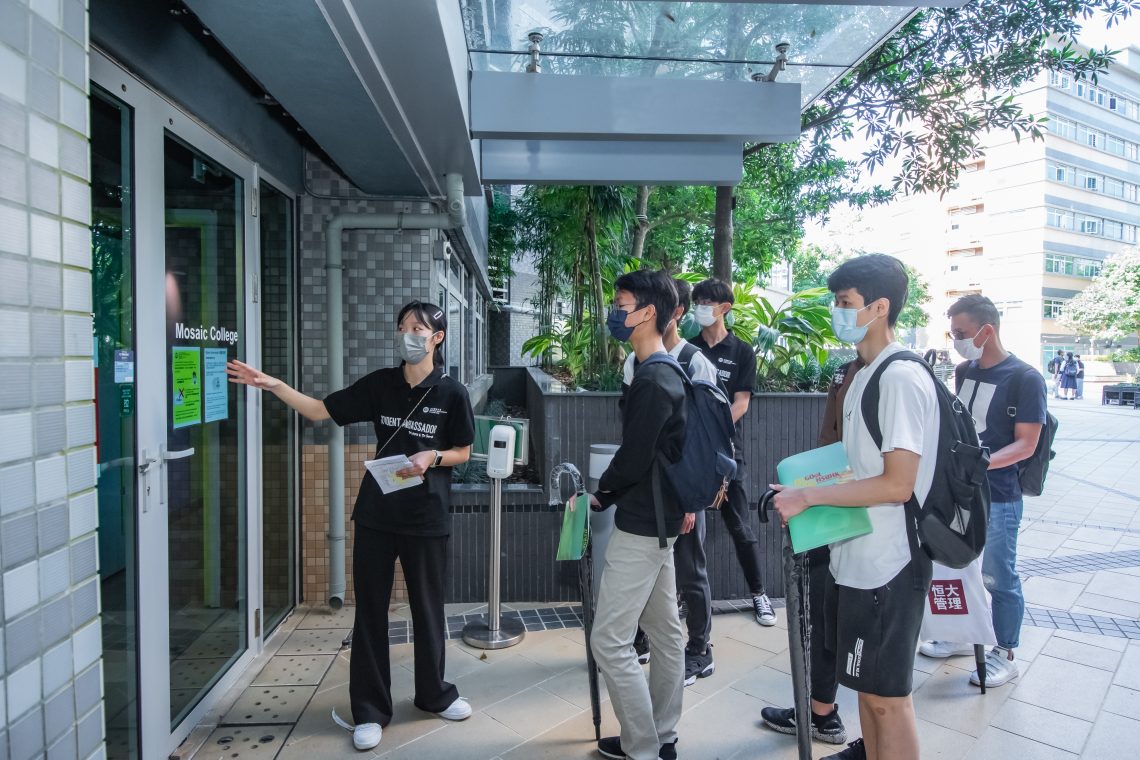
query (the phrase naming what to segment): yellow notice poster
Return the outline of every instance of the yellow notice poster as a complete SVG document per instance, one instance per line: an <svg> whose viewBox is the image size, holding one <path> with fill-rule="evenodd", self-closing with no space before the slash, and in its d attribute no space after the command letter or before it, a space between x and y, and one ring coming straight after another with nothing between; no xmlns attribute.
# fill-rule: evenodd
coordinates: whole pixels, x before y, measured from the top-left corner
<svg viewBox="0 0 1140 760"><path fill-rule="evenodd" d="M200 349L196 347L172 347L171 361L172 389L172 425L175 429L201 423L201 415L202 382L200 360Z"/></svg>

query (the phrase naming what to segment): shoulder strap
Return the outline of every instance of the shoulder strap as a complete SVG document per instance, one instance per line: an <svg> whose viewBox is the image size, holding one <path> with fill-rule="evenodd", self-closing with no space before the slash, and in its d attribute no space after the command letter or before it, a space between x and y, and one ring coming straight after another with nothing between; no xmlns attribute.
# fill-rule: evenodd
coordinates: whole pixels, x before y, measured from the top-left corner
<svg viewBox="0 0 1140 760"><path fill-rule="evenodd" d="M665 364L671 367L678 373L685 385L691 385L691 380L688 375L675 358L667 353L656 353L639 363L637 369L639 370L647 366L654 364Z"/></svg>
<svg viewBox="0 0 1140 760"><path fill-rule="evenodd" d="M1017 413L1021 396L1021 391L1025 375L1029 372L1034 371L1031 367L1025 366L1011 378L1006 413L1012 419L1016 418Z"/></svg>
<svg viewBox="0 0 1140 760"><path fill-rule="evenodd" d="M881 450L883 441L878 412L880 394L879 385L882 374L889 365L896 361L913 361L923 366L936 385L940 383L928 363L920 357L908 351L899 351L886 359L869 380L861 400L861 412L870 434L877 448ZM920 506L914 493L904 503L907 533L913 563L912 578L915 590L923 590L924 582L917 561L924 557L917 531L917 524L920 513Z"/></svg>
<svg viewBox="0 0 1140 760"><path fill-rule="evenodd" d="M694 356L699 353L699 349L686 341L686 344L679 353L678 359L680 364L691 378L694 370L692 364Z"/></svg>
<svg viewBox="0 0 1140 760"><path fill-rule="evenodd" d="M959 393L964 382L970 363L968 360L955 366L955 394Z"/></svg>
<svg viewBox="0 0 1140 760"><path fill-rule="evenodd" d="M883 361L873 374L865 387L861 402L861 412L869 432L877 447L881 450L883 439L878 414L880 395L880 390L879 386L881 377L886 368L896 361L912 361L924 367L927 373L937 385L938 381L931 368L922 358L909 351L898 351Z"/></svg>
<svg viewBox="0 0 1140 760"><path fill-rule="evenodd" d="M659 542L659 548L663 549L667 547L666 528L665 523L663 494L660 481L662 464L665 455L659 453L654 460L651 470L652 491L656 524Z"/></svg>

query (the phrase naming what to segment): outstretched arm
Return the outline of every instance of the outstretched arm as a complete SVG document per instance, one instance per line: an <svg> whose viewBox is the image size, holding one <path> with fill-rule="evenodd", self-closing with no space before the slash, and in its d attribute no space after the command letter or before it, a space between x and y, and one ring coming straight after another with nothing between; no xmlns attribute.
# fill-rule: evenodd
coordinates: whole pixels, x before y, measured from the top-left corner
<svg viewBox="0 0 1140 760"><path fill-rule="evenodd" d="M264 373L238 360L232 360L227 363L226 371L230 382L249 386L257 389L271 392L307 419L314 421L329 419L330 415L323 401L299 392L280 380Z"/></svg>

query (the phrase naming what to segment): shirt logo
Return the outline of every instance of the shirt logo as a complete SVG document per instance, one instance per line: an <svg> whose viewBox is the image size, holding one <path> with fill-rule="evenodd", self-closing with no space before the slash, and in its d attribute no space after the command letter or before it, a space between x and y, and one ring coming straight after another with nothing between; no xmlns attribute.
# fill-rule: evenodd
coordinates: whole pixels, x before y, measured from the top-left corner
<svg viewBox="0 0 1140 760"><path fill-rule="evenodd" d="M967 401L969 410L974 420L977 434L981 436L988 428L987 422L991 405L998 386L994 384L984 382L980 383L973 379L966 379L963 383L959 398Z"/></svg>
<svg viewBox="0 0 1140 760"><path fill-rule="evenodd" d="M408 419L406 421L399 417L381 415L380 422L384 426L392 428L399 428L403 422L403 428L412 434L422 438L430 438L434 437L438 428L438 424L428 423Z"/></svg>
<svg viewBox="0 0 1140 760"><path fill-rule="evenodd" d="M422 408L422 412L426 414L442 415L447 414L446 410L436 407L432 407L426 406Z"/></svg>

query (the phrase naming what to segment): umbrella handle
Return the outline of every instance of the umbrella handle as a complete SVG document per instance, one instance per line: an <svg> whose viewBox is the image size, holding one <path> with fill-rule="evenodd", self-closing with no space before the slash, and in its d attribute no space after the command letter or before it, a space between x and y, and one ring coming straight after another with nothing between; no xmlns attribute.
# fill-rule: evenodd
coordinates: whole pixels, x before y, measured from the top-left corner
<svg viewBox="0 0 1140 760"><path fill-rule="evenodd" d="M769 489L761 496L758 502L758 514L759 522L764 523L769 522L768 513L771 508L772 510L771 502L777 492L773 490Z"/></svg>

